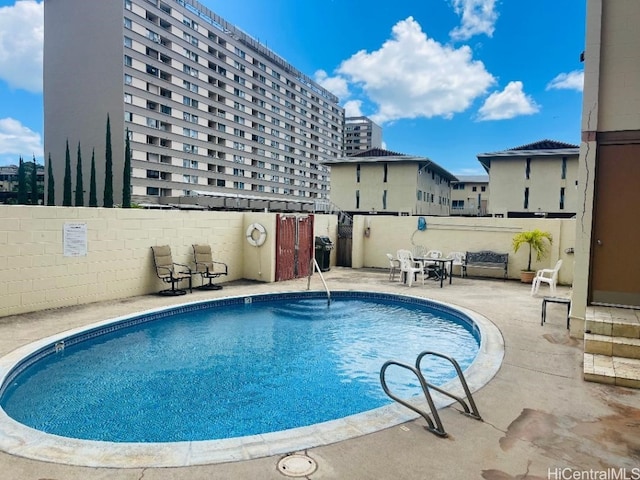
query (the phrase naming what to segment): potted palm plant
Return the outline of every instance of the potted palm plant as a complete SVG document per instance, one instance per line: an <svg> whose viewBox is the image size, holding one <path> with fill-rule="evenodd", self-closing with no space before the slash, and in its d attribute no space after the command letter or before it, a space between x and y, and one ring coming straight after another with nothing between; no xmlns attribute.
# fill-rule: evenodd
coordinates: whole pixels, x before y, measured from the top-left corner
<svg viewBox="0 0 640 480"><path fill-rule="evenodd" d="M521 281L524 283L531 283L535 275L535 270L531 269L532 255L535 251L536 259L538 262L548 254L548 247L553 243L552 233L539 230L540 229L533 229L535 230L520 232L513 237L512 244L514 252L518 252L521 246L528 244L529 250L527 269L521 271Z"/></svg>

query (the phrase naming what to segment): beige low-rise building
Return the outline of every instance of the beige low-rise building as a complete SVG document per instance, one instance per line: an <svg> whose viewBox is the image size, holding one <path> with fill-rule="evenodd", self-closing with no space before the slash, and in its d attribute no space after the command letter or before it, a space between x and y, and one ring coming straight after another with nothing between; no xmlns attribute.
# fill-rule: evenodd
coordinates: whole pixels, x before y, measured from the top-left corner
<svg viewBox="0 0 640 480"><path fill-rule="evenodd" d="M551 218L570 218L576 215L578 196L578 168L579 146L551 140L542 140L537 142L501 151L480 154L476 156L489 175L489 185L491 192L491 206L488 212L495 216L506 217L528 217L539 216Z"/></svg>
<svg viewBox="0 0 640 480"><path fill-rule="evenodd" d="M370 213L398 215L429 215L448 216L451 204L451 182L456 180L455 176L428 158L398 153L378 148L374 148L368 151L326 162L331 168L331 202L342 210L352 214Z"/></svg>
<svg viewBox="0 0 640 480"><path fill-rule="evenodd" d="M488 214L489 208L489 177L484 175L468 176L463 176L457 175L458 181L452 181L451 202L451 207L450 214L462 216L484 216Z"/></svg>

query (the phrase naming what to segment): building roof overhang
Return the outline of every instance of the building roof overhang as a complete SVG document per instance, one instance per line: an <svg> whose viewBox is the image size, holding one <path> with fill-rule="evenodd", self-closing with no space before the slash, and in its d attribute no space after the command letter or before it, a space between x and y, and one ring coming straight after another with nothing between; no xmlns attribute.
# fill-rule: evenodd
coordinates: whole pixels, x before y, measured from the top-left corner
<svg viewBox="0 0 640 480"><path fill-rule="evenodd" d="M457 177L433 161L426 157L402 154L381 149L376 148L353 155L325 161L322 164L329 165L346 165L365 164L388 163L395 163L399 164L403 163L416 164L419 172L429 169L434 171L444 178L450 181L456 181Z"/></svg>

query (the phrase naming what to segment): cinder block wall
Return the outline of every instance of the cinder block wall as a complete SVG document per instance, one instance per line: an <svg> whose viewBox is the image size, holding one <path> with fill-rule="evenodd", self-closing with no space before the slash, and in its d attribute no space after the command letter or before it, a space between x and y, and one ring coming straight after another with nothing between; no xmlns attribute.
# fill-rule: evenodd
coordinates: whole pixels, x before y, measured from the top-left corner
<svg viewBox="0 0 640 480"><path fill-rule="evenodd" d="M229 264L228 281L244 278L272 282L275 277L275 213L158 210L13 206L0 205L0 317L52 308L109 300L114 300L157 292L165 286L155 275L150 247L154 245L170 245L175 262L192 264L191 244L204 243L211 245L215 258ZM534 269L552 267L559 258L565 260L559 276L560 283L570 285L573 281L573 254L565 252L575 245L575 220L427 217L427 231L417 231L417 217L356 216L354 220L353 268L372 267L389 268L385 253L418 245L447 252L486 249L509 253L509 277L515 279L526 264L526 247L516 254L511 251L511 238L519 231L537 228L550 231L555 238L549 257L540 262L533 262ZM87 225L87 254L83 256L65 256L63 236L65 224ZM315 235L328 235L336 244L337 220L335 215L315 215L314 225ZM246 242L246 229L253 221L263 224L268 232L265 244L257 250ZM331 265L335 264L335 249L331 256ZM492 275L491 270L482 273Z"/></svg>
<svg viewBox="0 0 640 480"><path fill-rule="evenodd" d="M242 278L244 242L243 214L230 212L179 211L58 207L0 206L0 277L0 317L13 314L98 301L119 299L154 292L163 288L163 284L155 275L150 247L154 245L170 245L175 262L192 264L191 244L206 243L211 245L216 258L226 262L230 265L228 280ZM87 253L83 256L64 256L64 235L65 224L87 225Z"/></svg>

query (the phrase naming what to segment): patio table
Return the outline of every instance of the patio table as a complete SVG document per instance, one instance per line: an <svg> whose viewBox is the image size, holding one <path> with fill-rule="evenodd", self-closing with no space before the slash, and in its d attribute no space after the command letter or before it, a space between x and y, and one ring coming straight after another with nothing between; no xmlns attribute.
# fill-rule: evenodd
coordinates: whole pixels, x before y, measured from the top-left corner
<svg viewBox="0 0 640 480"><path fill-rule="evenodd" d="M452 284L452 277L451 273L454 259L452 258L437 258L419 257L415 257L414 260L421 262L424 266L429 278L433 278L435 280L440 280L440 288L443 288L444 280L448 275L449 280L449 284ZM448 270L446 264L448 263L449 265Z"/></svg>

